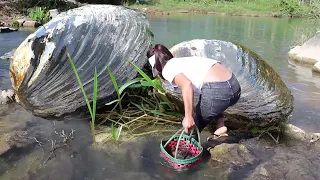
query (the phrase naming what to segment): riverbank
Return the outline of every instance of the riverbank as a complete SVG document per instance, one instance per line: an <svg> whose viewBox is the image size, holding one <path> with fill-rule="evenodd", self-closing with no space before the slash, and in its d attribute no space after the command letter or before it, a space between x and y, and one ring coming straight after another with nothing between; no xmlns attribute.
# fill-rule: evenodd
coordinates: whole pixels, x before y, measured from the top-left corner
<svg viewBox="0 0 320 180"><path fill-rule="evenodd" d="M240 16L263 17L280 17L303 18L314 18L318 16L311 12L316 12L320 5L314 6L309 6L302 4L281 4L282 1L271 1L273 2L266 1L252 2L248 1L244 2L240 1L226 2L227 1L216 3L216 1L207 1L197 2L175 1L171 0L165 1L161 0L156 3L150 1L146 2L142 2L124 6L148 14L164 15L175 14L187 13L200 14L214 14L225 15Z"/></svg>

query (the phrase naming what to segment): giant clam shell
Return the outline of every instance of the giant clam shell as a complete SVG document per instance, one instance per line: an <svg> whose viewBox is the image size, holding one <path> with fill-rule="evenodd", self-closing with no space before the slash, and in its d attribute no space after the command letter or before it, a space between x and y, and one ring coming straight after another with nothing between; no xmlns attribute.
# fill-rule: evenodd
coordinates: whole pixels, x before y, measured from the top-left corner
<svg viewBox="0 0 320 180"><path fill-rule="evenodd" d="M149 22L144 15L120 6L104 5L88 5L65 12L60 14L28 37L16 50L10 66L10 75L13 87L22 105L34 114L41 117L58 116L74 111L80 107L87 106L65 51L67 49L73 59L89 99L92 100L93 88L93 80L94 70L96 66L98 77L98 100L108 100L115 91L107 70L106 65L109 66L120 86L137 75L137 72L128 61L129 60L141 68L147 62L146 53L150 47L152 39Z"/></svg>
<svg viewBox="0 0 320 180"><path fill-rule="evenodd" d="M287 119L293 109L293 97L288 89L278 74L263 59L253 52L243 46L228 42L217 40L195 39L194 40L182 42L172 47L170 50L174 55L175 57L196 56L202 56L218 60L225 66L235 74L242 88L242 93L238 103L233 106L228 108L225 113L227 119L226 122L229 127L234 127L267 126L281 122ZM175 88L165 81L163 84L168 94L172 95L174 99L182 101L181 88ZM195 94L195 104L197 103L199 94Z"/></svg>

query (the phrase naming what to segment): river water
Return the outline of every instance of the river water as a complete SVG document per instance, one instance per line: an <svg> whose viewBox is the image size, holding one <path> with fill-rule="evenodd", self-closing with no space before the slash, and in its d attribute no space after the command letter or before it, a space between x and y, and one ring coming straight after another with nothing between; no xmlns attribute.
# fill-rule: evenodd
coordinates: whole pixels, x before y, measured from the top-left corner
<svg viewBox="0 0 320 180"><path fill-rule="evenodd" d="M128 144L119 150L115 150L106 145L108 152L102 151L92 151L91 144L90 130L87 121L73 119L53 122L32 116L18 105L0 105L0 143L11 141L7 146L15 147L2 154L7 150L4 146L0 147L0 179L23 179L27 177L31 179L141 179L214 179L226 179L222 169L216 167L212 169L208 166L186 173L177 173L169 168L159 157L159 142L149 138ZM314 25L304 20L296 19L283 19L239 17L204 15L185 15L180 15L149 17L152 30L155 36L154 43L160 43L170 47L182 41L194 39L217 39L235 42L239 43L249 48L258 54L270 64L282 78L291 91L294 97L294 109L290 122L305 130L316 132L320 127L320 107L318 103L320 99L320 78L312 74L310 68L295 65L288 62L287 53L294 44L296 33L293 27L305 27ZM33 30L19 30L21 31L5 34L0 34L0 56L18 46ZM52 139L60 139L56 133L64 131L69 134L72 129L76 130L72 146L55 151L58 155L44 166L43 163L50 158L51 153L41 156L43 152L49 152L52 147ZM0 60L0 89L6 89L11 88L8 73L9 62ZM236 179L244 175L237 175L232 178ZM44 143L41 150L39 142ZM44 159L41 166L39 160Z"/></svg>
<svg viewBox="0 0 320 180"><path fill-rule="evenodd" d="M305 20L297 19L285 19L245 17L215 16L201 15L173 15L169 17L149 17L151 24L153 33L155 34L155 43L163 44L170 47L182 41L194 39L217 39L239 43L251 49L263 58L279 74L294 96L294 110L290 122L307 131L316 132L320 129L320 106L317 105L320 101L320 80L319 76L313 75L309 67L298 66L288 62L287 52L295 45L296 38L300 35L293 29L300 29L304 27L312 27L314 24Z"/></svg>

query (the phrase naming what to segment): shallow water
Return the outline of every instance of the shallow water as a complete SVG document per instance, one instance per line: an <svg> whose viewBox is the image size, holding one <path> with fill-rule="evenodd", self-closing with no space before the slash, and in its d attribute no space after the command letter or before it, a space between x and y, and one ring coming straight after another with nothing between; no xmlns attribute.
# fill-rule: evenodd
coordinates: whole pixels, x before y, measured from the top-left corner
<svg viewBox="0 0 320 180"><path fill-rule="evenodd" d="M320 100L320 80L319 76L313 75L310 68L297 65L288 62L287 54L294 44L295 39L298 35L293 28L310 27L314 25L306 20L296 19L281 19L267 18L245 17L216 16L204 15L187 15L177 15L158 17L149 17L155 38L154 43L159 43L170 47L180 42L193 39L217 39L239 43L249 48L255 52L271 65L280 76L291 91L294 98L294 110L290 119L290 123L294 124L307 131L318 132L320 128L320 106L317 105Z"/></svg>
<svg viewBox="0 0 320 180"><path fill-rule="evenodd" d="M16 104L0 106L0 179L108 179L116 180L125 179L194 179L239 179L245 177L256 165L251 165L236 169L231 173L226 173L229 168L213 165L209 163L187 172L177 173L159 156L159 139L153 137L143 138L125 145L121 149L116 149L106 143L104 150L93 151L91 144L92 142L88 121L74 117L68 120L54 122L35 117ZM292 45L295 35L291 26L309 26L302 20L219 16L197 15L175 15L162 17L149 17L153 32L155 36L155 43L160 43L171 46L182 41L198 38L217 39L226 40L241 43L259 54L277 71L292 92L295 99L293 115L290 122L308 131L317 131L320 127L320 108L317 103L320 98L319 87L320 89L320 79L313 76L309 68L293 65L288 62L287 53ZM0 56L18 46L32 30L23 30L7 34L0 34ZM51 159L52 154L52 140L62 140L56 133L61 133L63 129L67 134L71 132L71 128L75 131L73 135L74 139L67 145L55 150L56 157ZM8 73L8 62L0 60L0 89L6 89L11 88ZM298 154L304 156L303 151ZM43 143L40 148L39 142ZM295 157L297 154L291 152Z"/></svg>

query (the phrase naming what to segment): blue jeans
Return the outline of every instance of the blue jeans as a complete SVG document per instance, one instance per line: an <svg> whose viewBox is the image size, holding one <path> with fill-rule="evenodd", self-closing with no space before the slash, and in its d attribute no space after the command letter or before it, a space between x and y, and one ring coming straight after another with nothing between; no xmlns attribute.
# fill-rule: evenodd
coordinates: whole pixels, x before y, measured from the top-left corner
<svg viewBox="0 0 320 180"><path fill-rule="evenodd" d="M195 115L194 119L197 126L200 132L213 120L217 120L223 117L223 112L230 106L236 104L239 99L241 95L241 88L239 83L233 73L232 76L229 80L225 81L211 82L205 82L201 89L201 94L199 98L199 101L196 107Z"/></svg>

